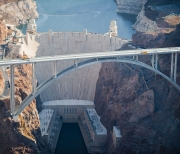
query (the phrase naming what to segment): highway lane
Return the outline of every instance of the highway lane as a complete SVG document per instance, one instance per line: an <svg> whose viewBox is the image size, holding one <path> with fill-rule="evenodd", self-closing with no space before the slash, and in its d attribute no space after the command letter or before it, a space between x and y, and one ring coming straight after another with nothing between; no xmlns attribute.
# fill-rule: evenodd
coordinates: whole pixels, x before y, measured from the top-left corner
<svg viewBox="0 0 180 154"><path fill-rule="evenodd" d="M174 47L170 48L163 48L145 49L129 50L111 51L102 52L86 53L73 54L59 55L50 56L38 57L32 58L24 60L20 59L17 59L0 61L0 66L16 64L24 64L33 63L53 61L64 60L84 59L89 58L97 58L122 56L122 57L125 56L142 55L160 54L166 54L171 53L180 52L180 47Z"/></svg>

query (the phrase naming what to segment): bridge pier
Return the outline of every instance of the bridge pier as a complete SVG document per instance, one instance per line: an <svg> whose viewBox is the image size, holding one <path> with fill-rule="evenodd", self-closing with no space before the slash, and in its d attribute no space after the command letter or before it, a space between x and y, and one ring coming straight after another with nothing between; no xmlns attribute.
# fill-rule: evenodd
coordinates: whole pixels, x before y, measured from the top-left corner
<svg viewBox="0 0 180 154"><path fill-rule="evenodd" d="M78 67L78 59L75 59L74 62L75 66Z"/></svg>
<svg viewBox="0 0 180 154"><path fill-rule="evenodd" d="M138 61L138 55L136 55L136 61Z"/></svg>
<svg viewBox="0 0 180 154"><path fill-rule="evenodd" d="M52 64L54 64L54 78L57 78L57 61L56 61Z"/></svg>
<svg viewBox="0 0 180 154"><path fill-rule="evenodd" d="M177 68L177 51L176 53L172 53L171 56L171 69L170 78L175 82L176 82Z"/></svg>
<svg viewBox="0 0 180 154"><path fill-rule="evenodd" d="M15 106L14 91L14 65L10 65L10 108L12 115L14 114Z"/></svg>
<svg viewBox="0 0 180 154"><path fill-rule="evenodd" d="M36 82L35 69L35 63L32 63L32 94L35 94L36 92Z"/></svg>
<svg viewBox="0 0 180 154"><path fill-rule="evenodd" d="M174 62L174 53L172 53L171 56L171 69L170 78L173 79L173 74Z"/></svg>
<svg viewBox="0 0 180 154"><path fill-rule="evenodd" d="M158 70L158 54L156 54L156 58L155 65L155 69Z"/></svg>
<svg viewBox="0 0 180 154"><path fill-rule="evenodd" d="M152 65L152 68L155 68L154 63L154 55L153 53L151 61Z"/></svg>
<svg viewBox="0 0 180 154"><path fill-rule="evenodd" d="M178 52L174 53L175 57L174 70L174 80L176 83L176 79L177 69L177 53Z"/></svg>

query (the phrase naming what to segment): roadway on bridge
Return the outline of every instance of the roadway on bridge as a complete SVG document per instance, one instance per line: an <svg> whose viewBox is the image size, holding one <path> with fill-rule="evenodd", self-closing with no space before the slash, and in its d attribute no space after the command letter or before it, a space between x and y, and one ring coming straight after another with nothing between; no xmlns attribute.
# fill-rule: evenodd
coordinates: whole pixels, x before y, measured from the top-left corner
<svg viewBox="0 0 180 154"><path fill-rule="evenodd" d="M86 53L73 54L61 55L47 56L41 57L37 57L23 60L21 59L17 59L0 61L0 66L16 64L25 64L32 63L53 61L62 60L73 60L78 59L95 58L112 57L125 56L142 55L162 54L168 54L173 53L180 52L180 47L173 47L171 48L161 48L147 49L129 50L111 51L102 52Z"/></svg>

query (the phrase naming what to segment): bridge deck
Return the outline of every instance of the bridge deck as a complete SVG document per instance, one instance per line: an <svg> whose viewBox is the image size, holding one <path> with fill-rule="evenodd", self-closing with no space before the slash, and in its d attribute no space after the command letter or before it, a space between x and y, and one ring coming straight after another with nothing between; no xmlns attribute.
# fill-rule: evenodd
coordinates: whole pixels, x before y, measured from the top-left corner
<svg viewBox="0 0 180 154"><path fill-rule="evenodd" d="M38 57L32 58L24 60L20 59L7 60L1 61L0 62L0 66L16 64L26 64L30 63L47 62L61 60L72 60L77 59L94 58L112 57L119 56L126 56L141 55L162 54L166 54L171 53L180 52L180 47L173 47L171 48L163 48L145 49L129 50L111 51L102 52L86 53L73 54L59 55L50 56Z"/></svg>

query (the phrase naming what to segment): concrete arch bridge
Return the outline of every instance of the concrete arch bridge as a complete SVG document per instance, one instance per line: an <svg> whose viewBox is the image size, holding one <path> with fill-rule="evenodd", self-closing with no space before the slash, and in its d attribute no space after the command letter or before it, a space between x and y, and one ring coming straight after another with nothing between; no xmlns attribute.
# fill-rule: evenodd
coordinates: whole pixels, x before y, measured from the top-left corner
<svg viewBox="0 0 180 154"><path fill-rule="evenodd" d="M176 84L177 72L177 60L178 55L180 52L180 47L174 47L172 48L166 48L144 49L132 50L110 51L104 52L88 53L72 54L64 55L50 56L42 57L38 57L24 60L20 59L8 60L0 61L0 66L10 65L10 101L10 109L14 120L17 120L17 117L30 102L34 99L44 90L50 85L55 82L60 78L71 72L75 71L76 70L93 64L107 62L120 62L132 64L140 66L148 69L160 75L173 85L180 93L180 85ZM14 94L14 67L15 65L19 65L21 64L32 64L32 93L25 98L19 106L15 107ZM51 77L42 83L37 87L36 86L35 68L37 63L41 63L44 62L49 62L53 63L53 68L52 68L54 72ZM171 62L170 75L168 76L164 74L158 70L158 56L161 54L170 54L171 56ZM64 60L73 60L75 64L62 70L58 72L57 69L57 62ZM148 56L150 55L151 57L151 65L146 64L138 60L139 55L140 56Z"/></svg>

